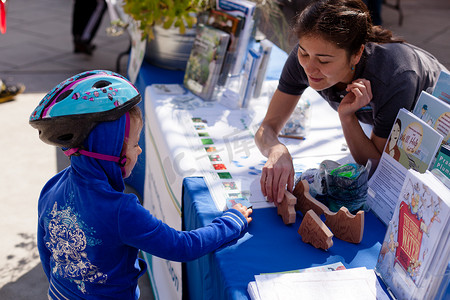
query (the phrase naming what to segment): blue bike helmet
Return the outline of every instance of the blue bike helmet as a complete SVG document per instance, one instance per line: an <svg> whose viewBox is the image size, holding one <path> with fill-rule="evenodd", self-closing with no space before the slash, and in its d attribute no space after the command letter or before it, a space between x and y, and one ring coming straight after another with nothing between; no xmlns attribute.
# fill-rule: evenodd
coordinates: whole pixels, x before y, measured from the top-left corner
<svg viewBox="0 0 450 300"><path fill-rule="evenodd" d="M46 143L65 148L72 148L80 146L98 122L113 121L118 119L141 100L140 94L130 82L122 76L114 72L102 70L94 70L78 74L62 82L50 91L40 102L31 115L29 121L30 125L38 130L40 139Z"/></svg>

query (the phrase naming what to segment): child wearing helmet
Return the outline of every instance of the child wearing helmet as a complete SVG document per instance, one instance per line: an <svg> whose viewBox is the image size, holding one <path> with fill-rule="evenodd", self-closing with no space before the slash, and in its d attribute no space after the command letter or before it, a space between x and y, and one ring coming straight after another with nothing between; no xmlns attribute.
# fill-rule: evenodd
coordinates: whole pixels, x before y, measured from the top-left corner
<svg viewBox="0 0 450 300"><path fill-rule="evenodd" d="M134 86L121 76L109 71L96 70L82 73L65 80L46 95L30 116L30 125L38 129L40 138L47 143L61 147L71 159L71 165L50 179L41 192L38 207L38 248L43 267L49 282L49 299L139 299L137 279L146 272L146 263L137 257L139 249L165 259L177 261L188 261L198 258L239 237L247 228L252 210L238 204L204 227L191 231L177 231L156 218L140 204L135 194L124 194L124 178L129 176L141 151L138 142L143 123L140 110L136 104L140 101L140 95Z"/></svg>

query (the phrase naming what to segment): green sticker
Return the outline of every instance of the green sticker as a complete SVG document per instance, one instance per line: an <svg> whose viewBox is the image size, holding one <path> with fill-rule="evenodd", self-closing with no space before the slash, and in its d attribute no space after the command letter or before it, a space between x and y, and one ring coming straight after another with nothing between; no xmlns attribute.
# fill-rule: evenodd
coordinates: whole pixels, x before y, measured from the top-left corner
<svg viewBox="0 0 450 300"><path fill-rule="evenodd" d="M201 140L203 145L207 145L214 144L213 140L209 138L205 138L207 139L203 139Z"/></svg>
<svg viewBox="0 0 450 300"><path fill-rule="evenodd" d="M230 173L228 172L219 172L217 173L220 179L231 179L232 177Z"/></svg>

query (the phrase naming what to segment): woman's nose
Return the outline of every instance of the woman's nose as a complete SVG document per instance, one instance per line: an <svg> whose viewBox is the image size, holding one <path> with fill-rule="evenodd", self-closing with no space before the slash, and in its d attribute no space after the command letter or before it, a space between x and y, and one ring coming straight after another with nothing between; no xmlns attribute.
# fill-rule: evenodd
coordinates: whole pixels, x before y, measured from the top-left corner
<svg viewBox="0 0 450 300"><path fill-rule="evenodd" d="M313 59L308 59L304 66L304 68L307 74L313 74L317 73L318 69L316 64Z"/></svg>

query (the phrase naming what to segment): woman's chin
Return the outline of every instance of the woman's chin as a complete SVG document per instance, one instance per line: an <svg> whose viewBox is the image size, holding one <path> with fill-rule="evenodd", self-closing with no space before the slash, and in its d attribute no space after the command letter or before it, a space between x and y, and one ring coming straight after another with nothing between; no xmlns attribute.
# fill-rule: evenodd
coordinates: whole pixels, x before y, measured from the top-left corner
<svg viewBox="0 0 450 300"><path fill-rule="evenodd" d="M307 81L309 82L309 86L313 89L317 91L321 91L327 88L328 88L328 86L324 84L323 79L319 81L315 81L310 79Z"/></svg>

